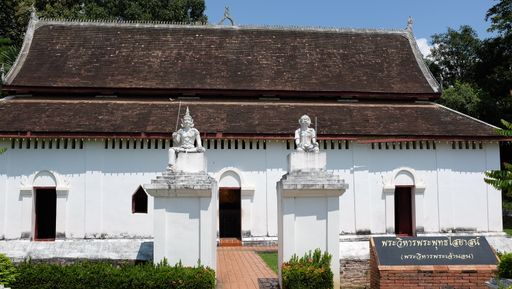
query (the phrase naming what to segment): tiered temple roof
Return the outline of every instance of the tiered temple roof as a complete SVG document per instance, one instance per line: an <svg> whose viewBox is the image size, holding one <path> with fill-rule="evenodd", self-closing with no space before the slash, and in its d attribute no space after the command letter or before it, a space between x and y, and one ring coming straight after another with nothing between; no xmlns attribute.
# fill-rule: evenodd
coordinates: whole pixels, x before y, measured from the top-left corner
<svg viewBox="0 0 512 289"><path fill-rule="evenodd" d="M6 77L3 89L14 96L0 102L0 137L88 136L109 137L165 137L175 129L179 107L189 106L199 129L209 137L290 138L300 115L307 114L318 120L319 137L329 139L498 139L494 127L430 102L440 96L439 86L424 64L410 29L393 31L375 30L181 25L150 23L86 22L43 20L33 19L30 23L20 57Z"/></svg>

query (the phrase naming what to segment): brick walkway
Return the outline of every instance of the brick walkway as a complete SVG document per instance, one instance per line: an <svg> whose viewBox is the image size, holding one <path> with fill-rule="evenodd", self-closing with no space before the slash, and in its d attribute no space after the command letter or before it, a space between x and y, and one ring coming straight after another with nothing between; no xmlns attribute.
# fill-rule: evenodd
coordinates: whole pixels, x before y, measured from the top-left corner
<svg viewBox="0 0 512 289"><path fill-rule="evenodd" d="M256 253L258 251L277 251L277 247L218 247L217 266L217 289L269 289L277 288L277 276L264 262Z"/></svg>

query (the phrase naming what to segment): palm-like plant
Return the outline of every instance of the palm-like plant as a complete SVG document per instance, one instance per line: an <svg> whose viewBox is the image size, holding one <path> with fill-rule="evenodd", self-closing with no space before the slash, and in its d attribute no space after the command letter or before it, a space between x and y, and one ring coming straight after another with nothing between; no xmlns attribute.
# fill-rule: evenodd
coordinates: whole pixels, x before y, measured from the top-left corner
<svg viewBox="0 0 512 289"><path fill-rule="evenodd" d="M508 163L504 163L502 170L493 170L485 172L485 176L484 181L497 189L503 190L508 196L512 197L512 164ZM505 129L501 129L497 130L497 133L504 136L512 136L512 123L508 122L504 120L501 120L502 124L504 125Z"/></svg>
<svg viewBox="0 0 512 289"><path fill-rule="evenodd" d="M7 72L12 66L16 60L17 57L19 52L19 47L18 47L14 45L10 45L12 46L7 46L3 48L0 48L0 65L3 65L4 71Z"/></svg>

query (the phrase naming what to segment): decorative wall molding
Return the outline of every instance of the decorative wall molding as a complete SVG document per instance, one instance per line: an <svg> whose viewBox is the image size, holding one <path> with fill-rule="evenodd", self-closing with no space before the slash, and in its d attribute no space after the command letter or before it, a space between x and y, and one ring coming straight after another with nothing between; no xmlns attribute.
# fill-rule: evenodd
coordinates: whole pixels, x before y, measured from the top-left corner
<svg viewBox="0 0 512 289"><path fill-rule="evenodd" d="M238 168L232 167L227 167L222 169L218 172L214 174L214 177L219 185L220 188L221 184L221 181L223 177L230 173L233 173L236 177L237 175L240 185L239 183L241 190L241 196L244 197L249 197L253 196L255 191L255 187L254 185L247 182L245 177L242 171L241 172Z"/></svg>
<svg viewBox="0 0 512 289"><path fill-rule="evenodd" d="M394 170L388 176L388 178L383 178L383 187L384 193L393 193L396 186L414 186L417 193L418 192L422 192L425 190L426 186L423 180L419 177L417 172L413 168L407 167L401 167Z"/></svg>
<svg viewBox="0 0 512 289"><path fill-rule="evenodd" d="M32 191L34 187L55 187L57 191L68 191L70 187L70 184L68 179L58 173L54 171L48 170L42 170L37 172L36 172L29 176L23 176L20 183L20 191L26 192L27 191Z"/></svg>

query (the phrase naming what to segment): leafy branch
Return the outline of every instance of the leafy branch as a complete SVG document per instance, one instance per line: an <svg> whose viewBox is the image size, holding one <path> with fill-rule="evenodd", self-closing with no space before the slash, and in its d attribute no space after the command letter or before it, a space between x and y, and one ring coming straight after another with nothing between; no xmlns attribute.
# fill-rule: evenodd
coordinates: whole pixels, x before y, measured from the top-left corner
<svg viewBox="0 0 512 289"><path fill-rule="evenodd" d="M505 127L507 129L498 129L497 133L504 136L512 136L512 123L511 123L507 121L502 119L501 122Z"/></svg>
<svg viewBox="0 0 512 289"><path fill-rule="evenodd" d="M505 191L507 196L512 196L512 164L508 163L504 163L502 170L493 170L485 172L485 176L484 181L488 184L492 185L494 188ZM506 129L498 129L497 133L504 136L512 136L512 123L509 122L502 119L501 121L505 128Z"/></svg>

